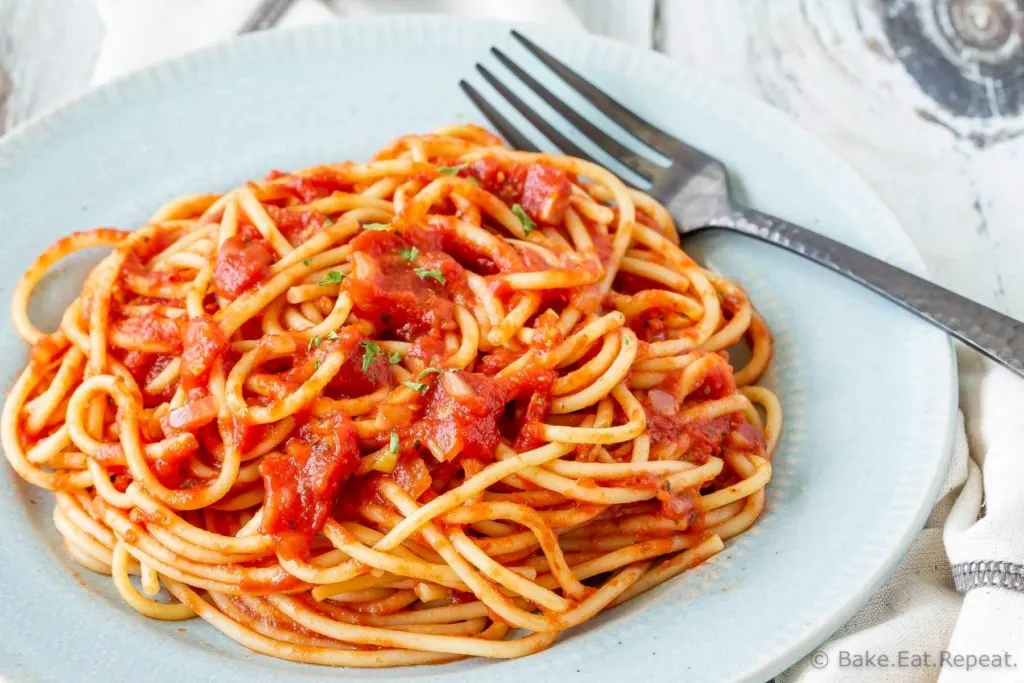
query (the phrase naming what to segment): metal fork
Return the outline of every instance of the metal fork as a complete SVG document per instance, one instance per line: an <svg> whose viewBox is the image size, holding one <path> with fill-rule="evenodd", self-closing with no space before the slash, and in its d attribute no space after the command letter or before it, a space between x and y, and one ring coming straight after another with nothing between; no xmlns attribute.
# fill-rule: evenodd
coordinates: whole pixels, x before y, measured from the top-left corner
<svg viewBox="0 0 1024 683"><path fill-rule="evenodd" d="M591 121L586 119L494 46L490 51L508 70L586 138L652 185L647 191L669 208L682 235L709 228L722 228L772 243L824 266L859 283L934 324L961 341L1024 377L1024 324L1016 320L838 242L784 220L739 204L729 194L727 170L721 162L650 124L517 31L511 31L514 38L565 82L627 133L671 161L667 166L623 145ZM562 152L594 162L593 158L523 101L479 62L475 67L489 84ZM527 151L539 151L529 138L514 126L465 79L458 84L474 104L513 146Z"/></svg>

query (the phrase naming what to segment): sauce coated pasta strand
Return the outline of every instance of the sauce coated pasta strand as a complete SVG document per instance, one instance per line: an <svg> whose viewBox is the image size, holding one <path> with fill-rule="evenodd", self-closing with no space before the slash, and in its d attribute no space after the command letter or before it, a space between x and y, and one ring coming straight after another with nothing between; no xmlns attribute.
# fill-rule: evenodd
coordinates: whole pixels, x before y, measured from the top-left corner
<svg viewBox="0 0 1024 683"><path fill-rule="evenodd" d="M160 620L202 619L251 650L283 659L331 666L378 667L441 663L468 657L514 658L546 649L565 631L705 561L762 514L783 412L773 392L757 384L772 358L771 334L740 287L699 265L683 251L667 210L599 166L580 159L510 150L483 128L455 125L430 134L401 136L366 163L335 163L267 177L226 192L178 198L134 232L104 228L70 234L36 257L13 294L12 313L17 331L31 346L29 361L8 395L0 421L5 457L24 480L55 492L54 522L69 555L86 569L110 575L117 592L140 614ZM56 263L76 250L109 247L52 333L38 330L26 314L33 290ZM734 368L728 348L747 343L749 362Z"/></svg>

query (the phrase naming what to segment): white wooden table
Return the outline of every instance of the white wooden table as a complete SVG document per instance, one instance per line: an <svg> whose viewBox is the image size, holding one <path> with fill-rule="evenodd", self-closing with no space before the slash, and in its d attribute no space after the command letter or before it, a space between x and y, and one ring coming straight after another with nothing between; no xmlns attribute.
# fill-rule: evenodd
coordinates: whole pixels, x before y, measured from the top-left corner
<svg viewBox="0 0 1024 683"><path fill-rule="evenodd" d="M1018 0L567 0L591 31L661 51L678 61L708 72L777 106L830 145L866 177L903 220L936 281L984 303L1024 319L1024 191L1024 85L1024 9ZM60 103L86 87L103 29L91 0L0 0L0 131Z"/></svg>

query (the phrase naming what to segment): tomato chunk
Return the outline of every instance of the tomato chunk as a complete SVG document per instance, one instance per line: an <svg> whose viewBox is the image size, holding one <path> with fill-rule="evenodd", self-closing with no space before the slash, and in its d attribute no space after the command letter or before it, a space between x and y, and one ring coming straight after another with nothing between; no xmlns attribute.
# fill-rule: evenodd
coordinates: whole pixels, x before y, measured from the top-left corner
<svg viewBox="0 0 1024 683"><path fill-rule="evenodd" d="M552 224L561 223L569 206L571 194L571 180L567 171L541 163L521 164L504 159L484 158L471 163L466 170L467 174L477 179L481 186L510 204L519 204L536 221Z"/></svg>
<svg viewBox="0 0 1024 683"><path fill-rule="evenodd" d="M374 270L367 276L346 278L342 286L352 295L355 311L362 317L372 322L378 331L392 331L400 340L413 341L433 330L453 330L457 328L455 321L455 304L446 291L462 284L465 278L463 269L454 260L440 252L419 253L415 262L403 257L395 248L374 258ZM369 232L353 241L353 247L367 249L366 253L373 254L381 243L381 238L361 239L379 233Z"/></svg>
<svg viewBox="0 0 1024 683"><path fill-rule="evenodd" d="M181 362L181 376L186 389L205 383L214 363L227 347L228 339L219 325L206 315L190 320L186 327L184 338L184 349Z"/></svg>
<svg viewBox="0 0 1024 683"><path fill-rule="evenodd" d="M743 418L741 414L730 414L707 419L701 419L690 421L683 421L676 415L665 415L656 410L647 402L643 402L647 418L647 427L653 443L674 442L684 445L687 449L685 459L700 464L706 461L708 457L718 454L721 450L723 441L730 433L738 428Z"/></svg>
<svg viewBox="0 0 1024 683"><path fill-rule="evenodd" d="M508 377L495 378L479 373L443 373L428 391L422 419L413 429L415 434L438 460L452 460L457 457L475 458L485 462L492 460L500 438L499 421L508 403L517 398L539 394L549 397L554 375L550 370L534 368ZM539 420L548 398L542 398L531 402L527 412L527 420Z"/></svg>
<svg viewBox="0 0 1024 683"><path fill-rule="evenodd" d="M213 282L216 292L225 298L234 299L250 288L262 281L266 276L268 266L274 262L275 258L274 252L267 241L261 238L253 228L247 226L240 233L228 238L220 248L215 261L213 271Z"/></svg>
<svg viewBox="0 0 1024 683"><path fill-rule="evenodd" d="M325 227L328 221L326 216L318 212L292 209L282 209L268 204L265 208L279 230L294 247L300 245Z"/></svg>
<svg viewBox="0 0 1024 683"><path fill-rule="evenodd" d="M336 413L320 418L313 418L301 425L296 436L289 438L281 452L266 457L259 465L265 491L264 515L261 524L262 531L275 537L282 552L288 556L303 557L308 554L310 541L323 527L330 512L334 507L340 484L352 475L358 464L360 455L357 434L350 420L343 415Z"/></svg>
<svg viewBox="0 0 1024 683"><path fill-rule="evenodd" d="M525 211L537 221L550 224L560 224L563 220L570 203L571 185L568 174L563 170L541 164L531 164L527 166L520 203Z"/></svg>
<svg viewBox="0 0 1024 683"><path fill-rule="evenodd" d="M337 339L324 341L322 348L325 351L337 349L348 354L345 361L327 387L340 398L353 398L367 395L384 386L393 386L394 378L387 352L377 343L365 340L354 326L346 326L340 330Z"/></svg>

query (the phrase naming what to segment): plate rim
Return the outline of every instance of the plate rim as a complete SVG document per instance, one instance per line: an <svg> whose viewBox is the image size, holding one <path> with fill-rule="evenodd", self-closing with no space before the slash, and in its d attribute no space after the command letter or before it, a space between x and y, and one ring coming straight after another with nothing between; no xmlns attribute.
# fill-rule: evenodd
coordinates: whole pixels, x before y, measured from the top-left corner
<svg viewBox="0 0 1024 683"><path fill-rule="evenodd" d="M678 79L696 84L700 88L741 102L753 118L771 118L776 126L787 128L802 141L801 157L811 153L828 162L831 174L849 184L847 191L871 202L873 213L883 216L891 257L910 271L923 275L927 273L922 257L898 217L874 188L846 160L813 133L775 107L737 87L711 79L692 66L678 63L666 55L587 32L576 27L554 27L549 24L420 14L397 14L348 19L339 22L279 29L227 39L121 75L77 95L62 104L9 130L0 140L0 174L16 169L19 149L43 141L51 131L50 126L66 117L74 117L85 107L108 104L120 96L137 96L134 90L150 88L209 58L234 59L249 50L270 49L277 43L281 48L298 37L351 32L362 26L374 26L374 31L410 29L440 32L447 25L477 26L565 34L572 41L600 46L639 61L653 60L678 73ZM944 453L937 459L926 501L919 505L912 521L876 568L827 618L820 621L808 635L778 650L774 657L744 675L743 681L765 680L788 668L825 641L849 620L888 579L924 526L944 482L957 425L958 397L957 362L953 340L946 336L946 430L943 442Z"/></svg>

